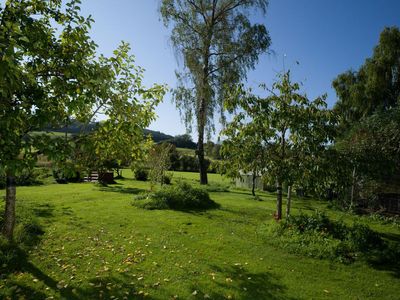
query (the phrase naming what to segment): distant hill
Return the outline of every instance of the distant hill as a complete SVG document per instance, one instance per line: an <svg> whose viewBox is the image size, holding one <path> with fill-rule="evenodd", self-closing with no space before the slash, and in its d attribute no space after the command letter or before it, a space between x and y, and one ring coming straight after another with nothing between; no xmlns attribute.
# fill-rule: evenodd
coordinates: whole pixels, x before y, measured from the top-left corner
<svg viewBox="0 0 400 300"><path fill-rule="evenodd" d="M191 139L190 135L185 135L187 134L175 136L170 135L157 131L150 130L148 129L144 129L144 135L148 135L150 134L154 142L158 143L161 142L168 142L175 145L176 147L194 149L196 148L196 144ZM73 120L67 127L57 128L51 127L51 126L44 128L44 131L49 131L54 132L65 133L66 132L73 135L76 134L90 132L98 126L98 122L92 122L88 124L83 124L75 120Z"/></svg>
<svg viewBox="0 0 400 300"><path fill-rule="evenodd" d="M157 143L160 142L169 140L174 139L174 137L170 135L168 135L158 131L153 131L148 129L144 129L144 133L145 135L149 135L149 133L152 137L153 141Z"/></svg>

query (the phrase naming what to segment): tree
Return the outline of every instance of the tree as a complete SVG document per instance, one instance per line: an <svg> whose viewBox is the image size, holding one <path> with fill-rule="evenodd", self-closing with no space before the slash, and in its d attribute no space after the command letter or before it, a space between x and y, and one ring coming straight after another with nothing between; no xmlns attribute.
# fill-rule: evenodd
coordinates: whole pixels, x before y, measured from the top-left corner
<svg viewBox="0 0 400 300"><path fill-rule="evenodd" d="M33 166L39 154L46 154L54 163L65 163L71 157L73 142L67 139L51 138L49 134L31 135L31 131L39 131L47 127L63 127L73 119L87 123L100 112L105 113L109 118L97 132L94 147L99 151L103 149L108 156L116 148L106 143L115 143L120 132L134 139L138 128L147 124L154 116L152 109L162 96L164 89L160 86L147 90L141 86L141 71L134 66L132 59L128 54L129 46L124 44L114 52L114 56L108 59L103 56L96 58L96 44L89 38L88 31L93 20L79 15L79 0L72 0L64 5L59 1L36 0L6 1L0 10L0 142L2 149L0 156L1 171L7 176L6 201L2 232L8 239L12 240L15 221L15 211L16 195L15 178L17 174L29 166ZM114 137L110 133L110 129L116 130ZM144 103L138 103L140 98L144 99Z"/></svg>
<svg viewBox="0 0 400 300"><path fill-rule="evenodd" d="M370 116L362 119L359 123L354 125L345 136L336 141L335 148L342 158L341 168L345 171L340 177L347 178L347 182L342 182L342 199L346 207L352 209L355 205L361 193L364 199L374 195L383 183L390 183L392 175L400 173L400 152L399 148L400 140L400 107L396 107L385 111L377 112ZM369 185L373 187L371 191Z"/></svg>
<svg viewBox="0 0 400 300"><path fill-rule="evenodd" d="M256 129L252 123L245 123L244 114L238 114L226 127L220 134L228 138L223 141L221 149L223 157L223 164L222 168L229 177L235 178L239 178L242 173L252 173L252 195L255 196L255 187L256 177L260 175L264 175L266 169L265 160L266 148L261 132Z"/></svg>
<svg viewBox="0 0 400 300"><path fill-rule="evenodd" d="M160 183L161 187L164 184L166 171L170 168L171 164L170 155L173 145L168 143L162 143L153 146L150 150L148 158L148 165L150 169L149 172L149 177L152 183Z"/></svg>
<svg viewBox="0 0 400 300"><path fill-rule="evenodd" d="M177 52L181 54L184 62L183 73L177 73L178 86L173 93L175 102L183 117L189 129L195 116L198 136L197 151L201 184L207 184L207 169L204 154L204 138L206 132L210 133L213 129L214 114L215 110L220 110L222 122L224 120L223 107L223 101L229 91L237 84L246 77L247 70L254 68L260 54L266 51L270 44L270 38L265 26L260 24L252 25L249 19L250 11L258 9L265 13L268 4L268 0L162 0L160 11L165 24L173 24L171 39Z"/></svg>
<svg viewBox="0 0 400 300"><path fill-rule="evenodd" d="M388 174L398 167L394 148L397 141L398 135L395 128L398 121L398 110L400 99L400 31L398 27L390 27L383 30L380 36L379 43L374 49L372 57L367 59L358 71L348 71L338 76L333 82L338 98L334 108L340 117L340 135L336 142L335 148L348 164L342 164L342 168L346 167L348 183L341 183L342 197L345 202L350 202L350 209L354 204L357 192L356 188L358 183L381 179L384 173ZM350 186L351 193L343 192Z"/></svg>
<svg viewBox="0 0 400 300"><path fill-rule="evenodd" d="M367 59L357 72L353 71L348 71L338 76L333 82L338 98L335 108L341 117L341 125L344 132L350 129L353 124L370 115L378 111L384 111L397 106L400 100L400 30L395 26L390 28L386 28L381 32L379 43L374 49L372 57Z"/></svg>
<svg viewBox="0 0 400 300"><path fill-rule="evenodd" d="M292 83L290 79L290 71L278 76L278 80L273 84L268 97L264 98L257 97L241 88L228 99L227 106L238 105L242 110L234 120L240 126L232 125L237 128L245 128L244 134L249 137L259 135L264 149L265 170L270 178L275 179L277 191L277 204L276 219L282 219L282 186L285 181L290 186L301 177L301 173L305 172L307 166L303 163L306 158L312 159L325 149L326 144L331 141L335 119L333 113L326 108L325 96L310 101L306 96L299 93L300 85L296 83ZM246 122L246 126L240 124Z"/></svg>

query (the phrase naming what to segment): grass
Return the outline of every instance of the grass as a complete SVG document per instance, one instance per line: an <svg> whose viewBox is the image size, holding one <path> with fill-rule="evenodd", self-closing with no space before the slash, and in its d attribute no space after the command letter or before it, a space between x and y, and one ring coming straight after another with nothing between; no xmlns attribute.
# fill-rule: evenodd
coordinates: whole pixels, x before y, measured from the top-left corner
<svg viewBox="0 0 400 300"><path fill-rule="evenodd" d="M176 150L182 155L196 156L195 155L195 149L183 148L177 147Z"/></svg>
<svg viewBox="0 0 400 300"><path fill-rule="evenodd" d="M149 189L149 183L132 180L130 170L124 170L125 179L119 180L118 184L101 187L89 183L60 185L50 184L39 186L18 188L18 214L30 212L45 230L39 242L18 252L18 265L2 267L0 275L0 299L60 299L175 299L397 299L400 292L399 270L392 266L376 265L362 261L347 265L328 260L322 260L289 253L275 246L263 237L262 231L271 221L275 205L273 194L258 193L262 201L255 201L249 191L232 189L228 192L211 192L210 195L222 208L203 212L185 212L165 210L142 210L131 205L134 195ZM398 227L326 209L326 203L307 199L295 199L293 213L306 212L316 209L323 210L332 218L352 222L356 220L367 223L387 239L400 242L400 231ZM184 180L196 185L198 174L175 172L172 180ZM229 180L212 173L209 178L211 183L229 184ZM4 190L0 190L0 196L4 196Z"/></svg>

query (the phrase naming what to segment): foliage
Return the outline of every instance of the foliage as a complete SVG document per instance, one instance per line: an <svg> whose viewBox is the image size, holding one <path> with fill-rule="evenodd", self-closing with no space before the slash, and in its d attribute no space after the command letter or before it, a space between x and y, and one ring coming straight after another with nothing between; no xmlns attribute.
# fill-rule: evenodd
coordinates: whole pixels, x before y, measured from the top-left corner
<svg viewBox="0 0 400 300"><path fill-rule="evenodd" d="M168 173L164 174L164 175L162 179L163 184L164 184L168 185L172 183L173 173Z"/></svg>
<svg viewBox="0 0 400 300"><path fill-rule="evenodd" d="M396 27L384 28L380 36L379 43L374 49L372 57L367 59L358 71L348 71L338 76L333 82L338 98L335 108L341 117L341 131L344 133L349 129L357 122L363 118L372 114L378 111L385 111L398 105L400 97L400 30Z"/></svg>
<svg viewBox="0 0 400 300"><path fill-rule="evenodd" d="M143 181L147 181L149 173L148 170L143 167L136 167L138 168L134 169L134 177L136 180Z"/></svg>
<svg viewBox="0 0 400 300"><path fill-rule="evenodd" d="M229 91L245 77L248 70L254 68L260 54L266 51L270 44L270 37L264 25L258 24L252 25L249 17L252 10L259 10L265 14L268 2L264 0L239 1L235 0L205 1L162 0L160 11L166 25L172 25L171 40L176 50L181 56L184 62L183 73L177 73L178 86L173 93L175 102L180 111L189 130L195 116L198 135L197 152L200 168L200 183L207 184L207 168L204 161L204 136L206 131L210 132L213 128L214 112L219 109L223 120L223 101Z"/></svg>
<svg viewBox="0 0 400 300"><path fill-rule="evenodd" d="M53 168L52 173L54 178L57 182L58 183L78 182L82 182L83 179L82 175L81 170L74 168L74 166L70 165L69 167L65 168Z"/></svg>
<svg viewBox="0 0 400 300"><path fill-rule="evenodd" d="M42 184L42 180L48 176L48 170L44 168L30 168L28 169L24 169L17 173L16 176L16 185L19 186L27 186L38 185ZM0 189L4 189L6 186L6 177L4 174L0 174Z"/></svg>
<svg viewBox="0 0 400 300"><path fill-rule="evenodd" d="M356 223L351 226L347 225L342 221L334 221L330 219L323 213L317 211L310 215L302 214L295 216L291 216L277 225L272 230L274 235L278 240L278 244L292 252L319 258L325 258L336 259L342 262L351 262L355 260L360 256L366 256L371 255L374 251L378 252L386 248L387 246L378 234L365 225Z"/></svg>
<svg viewBox="0 0 400 300"><path fill-rule="evenodd" d="M235 117L233 121L227 125L225 129L220 133L228 138L222 142L221 152L223 159L220 164L221 171L229 177L234 178L240 178L242 174L252 174L252 193L255 197L255 181L257 176L263 176L266 170L266 154L267 152L262 131L255 130L253 123L242 123L244 115L240 114Z"/></svg>
<svg viewBox="0 0 400 300"><path fill-rule="evenodd" d="M342 181L338 185L342 195L340 200L345 207L353 208L360 199L372 203L384 186L383 182L388 184L392 175L400 172L399 149L398 145L400 140L399 131L400 117L399 110L400 88L400 54L399 50L400 42L400 31L396 26L382 30L379 43L374 49L372 57L367 59L357 72L351 71L341 74L332 82L338 97L338 101L334 108L339 114L340 125L339 130L340 136L335 145L339 156L343 158L339 177L346 178L347 182Z"/></svg>
<svg viewBox="0 0 400 300"><path fill-rule="evenodd" d="M137 196L134 199L133 205L143 208L152 210L156 209L191 210L204 210L218 207L217 203L210 199L208 192L201 188L196 188L185 182L178 182L177 185L171 186L165 186L155 192Z"/></svg>
<svg viewBox="0 0 400 300"><path fill-rule="evenodd" d="M220 151L221 149L221 144L215 143L211 142L213 141L208 141L205 145L205 154L209 157L215 160L219 160L222 158L221 155Z"/></svg>
<svg viewBox="0 0 400 300"><path fill-rule="evenodd" d="M192 149L196 149L197 145L192 140L191 136L188 134L184 134L182 135L178 135L172 138L165 141L163 142L167 142L176 146L176 147L183 148Z"/></svg>

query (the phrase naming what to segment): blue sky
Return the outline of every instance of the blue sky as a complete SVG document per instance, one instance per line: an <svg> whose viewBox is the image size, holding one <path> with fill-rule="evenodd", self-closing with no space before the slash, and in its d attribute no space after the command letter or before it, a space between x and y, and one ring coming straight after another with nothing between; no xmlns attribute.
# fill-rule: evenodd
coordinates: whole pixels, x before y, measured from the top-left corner
<svg viewBox="0 0 400 300"><path fill-rule="evenodd" d="M282 70L283 56L286 53L285 66L291 68L296 80L303 82L303 87L308 96L315 97L324 93L328 93L328 103L331 107L337 99L335 93L331 86L332 80L339 74L349 69L357 69L371 53L379 38L379 34L385 26L400 26L400 0L271 0L266 17L254 16L254 21L264 23L269 31L272 39L271 49L275 54L262 56L256 70L249 72L247 83L248 87L256 87L260 83L271 84L277 72ZM99 46L99 52L109 56L122 39L132 45L132 52L136 57L137 64L145 68L145 84L165 83L173 88L176 82L174 72L178 65L172 48L169 41L169 32L162 23L158 12L159 0L83 0L82 9L83 15L91 14L95 20L92 30L92 37ZM149 128L173 135L185 133L185 128L174 105L171 101L171 96L167 95L157 110L158 118ZM300 66L294 63L299 60Z"/></svg>

